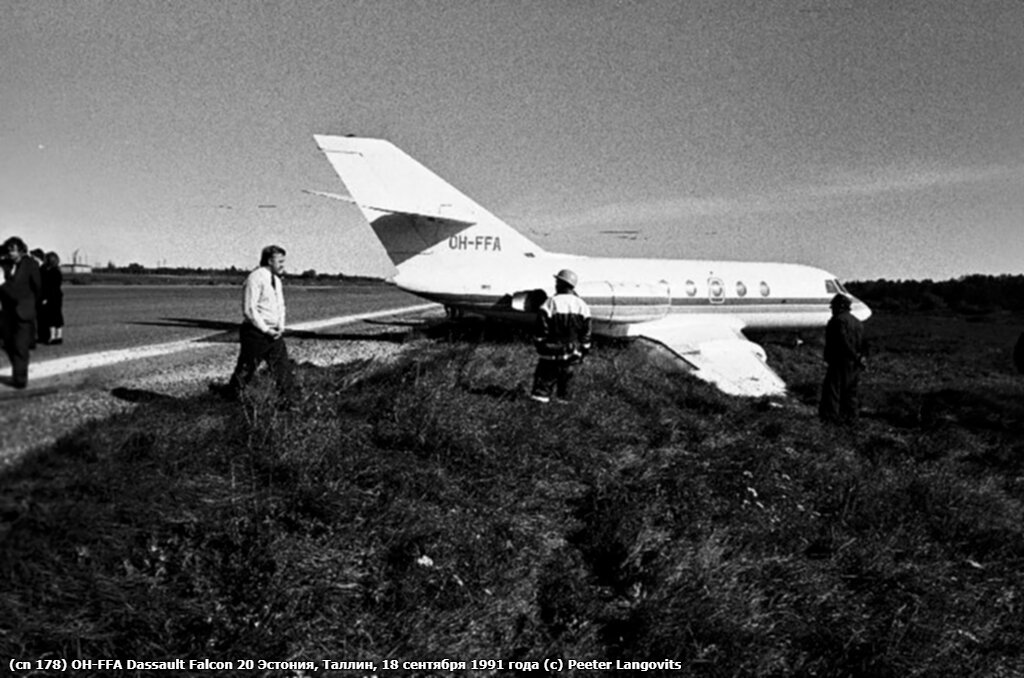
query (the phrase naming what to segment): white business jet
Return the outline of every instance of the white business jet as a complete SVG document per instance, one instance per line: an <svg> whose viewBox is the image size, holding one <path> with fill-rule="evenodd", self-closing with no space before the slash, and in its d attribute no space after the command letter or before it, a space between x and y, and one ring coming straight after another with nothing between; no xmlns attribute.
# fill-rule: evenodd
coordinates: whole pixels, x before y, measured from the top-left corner
<svg viewBox="0 0 1024 678"><path fill-rule="evenodd" d="M402 289L444 305L448 310L514 320L533 321L537 308L554 289L554 273L568 267L577 273L581 282L575 291L591 306L595 334L616 337L636 337L666 347L696 375L729 394L748 396L783 395L786 384L767 364L764 348L743 336L743 330L788 330L823 327L830 316L829 302L836 293L851 297L853 314L864 321L871 309L848 293L835 276L823 270L802 265L758 262L590 257L547 252L389 142L381 139L317 135L316 140L349 192L349 196L313 191L309 193L351 202L359 208L398 270L392 281Z"/></svg>

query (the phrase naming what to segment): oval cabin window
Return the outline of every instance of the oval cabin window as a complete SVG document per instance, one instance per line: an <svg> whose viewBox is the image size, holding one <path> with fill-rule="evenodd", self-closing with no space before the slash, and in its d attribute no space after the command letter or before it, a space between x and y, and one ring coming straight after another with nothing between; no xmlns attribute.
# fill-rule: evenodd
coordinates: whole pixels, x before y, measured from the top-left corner
<svg viewBox="0 0 1024 678"><path fill-rule="evenodd" d="M685 290L687 295L691 297L695 296L697 292L697 288L695 283L691 280L687 280L685 286Z"/></svg>
<svg viewBox="0 0 1024 678"><path fill-rule="evenodd" d="M745 297L747 293L747 286L741 281L736 282L736 292L739 297Z"/></svg>
<svg viewBox="0 0 1024 678"><path fill-rule="evenodd" d="M770 293L770 288L767 282L763 281L760 284L760 293L762 297L768 297Z"/></svg>

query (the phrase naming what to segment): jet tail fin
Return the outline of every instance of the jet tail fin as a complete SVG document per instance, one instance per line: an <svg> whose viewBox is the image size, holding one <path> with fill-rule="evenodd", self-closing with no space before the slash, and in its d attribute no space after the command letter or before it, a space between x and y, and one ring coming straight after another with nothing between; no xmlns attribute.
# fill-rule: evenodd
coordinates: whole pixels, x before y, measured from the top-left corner
<svg viewBox="0 0 1024 678"><path fill-rule="evenodd" d="M350 201L358 207L383 245L396 267L418 256L459 254L463 256L540 253L542 249L389 142L379 139L322 135L315 135L316 141L351 195ZM313 192L340 199L345 197Z"/></svg>

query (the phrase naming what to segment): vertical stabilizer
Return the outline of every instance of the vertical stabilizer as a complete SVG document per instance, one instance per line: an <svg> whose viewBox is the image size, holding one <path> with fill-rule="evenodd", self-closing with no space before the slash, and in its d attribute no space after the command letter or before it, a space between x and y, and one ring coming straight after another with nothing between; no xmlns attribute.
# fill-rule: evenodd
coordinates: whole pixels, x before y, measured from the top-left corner
<svg viewBox="0 0 1024 678"><path fill-rule="evenodd" d="M317 135L315 139L396 266L400 268L411 259L422 256L437 257L459 255L463 260L480 256L528 255L543 251L525 237L389 142L379 139Z"/></svg>

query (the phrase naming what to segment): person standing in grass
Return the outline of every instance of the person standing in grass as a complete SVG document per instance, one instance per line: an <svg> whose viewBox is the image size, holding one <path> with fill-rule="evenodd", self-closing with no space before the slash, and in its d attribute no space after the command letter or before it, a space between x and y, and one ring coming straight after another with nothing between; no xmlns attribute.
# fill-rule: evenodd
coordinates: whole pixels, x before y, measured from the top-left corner
<svg viewBox="0 0 1024 678"><path fill-rule="evenodd" d="M56 252L51 251L45 255L44 265L41 269L41 304L38 318L39 328L39 340L43 343L54 345L63 344L63 327L64 323L63 310L62 273L60 269L60 259Z"/></svg>
<svg viewBox="0 0 1024 678"><path fill-rule="evenodd" d="M40 323L43 302L41 294L36 297L36 318L33 322L33 329L30 349L35 349L38 343L46 343L46 338L44 335L44 329ZM40 272L42 272L45 254L41 248L35 248L28 253L35 262Z"/></svg>
<svg viewBox="0 0 1024 678"><path fill-rule="evenodd" d="M41 282L39 267L30 255L24 241L18 237L10 237L3 243L3 282L0 287L0 323L4 347L12 366L12 383L15 388L23 389L27 386L30 355L30 348L35 338L37 311L37 300L40 294Z"/></svg>
<svg viewBox="0 0 1024 678"><path fill-rule="evenodd" d="M531 398L537 402L548 403L553 395L558 400L569 400L569 387L575 367L589 353L591 346L591 315L589 307L575 292L578 279L573 271L565 269L556 273L556 294L545 301L538 314L537 334L534 341L540 357L535 372Z"/></svg>
<svg viewBox="0 0 1024 678"><path fill-rule="evenodd" d="M864 334L862 322L852 315L850 298L838 293L830 302L832 316L826 327L824 357L827 367L826 374L822 387L819 415L823 422L852 424L858 417L859 410L858 393L860 373L866 367Z"/></svg>
<svg viewBox="0 0 1024 678"><path fill-rule="evenodd" d="M240 327L240 349L236 367L224 395L235 400L252 379L260 363L266 361L276 382L279 394L287 401L292 398L294 387L293 376L284 337L285 325L285 307L282 277L285 266L286 251L277 245L269 245L261 251L260 266L251 272L244 283L242 308L244 317Z"/></svg>

